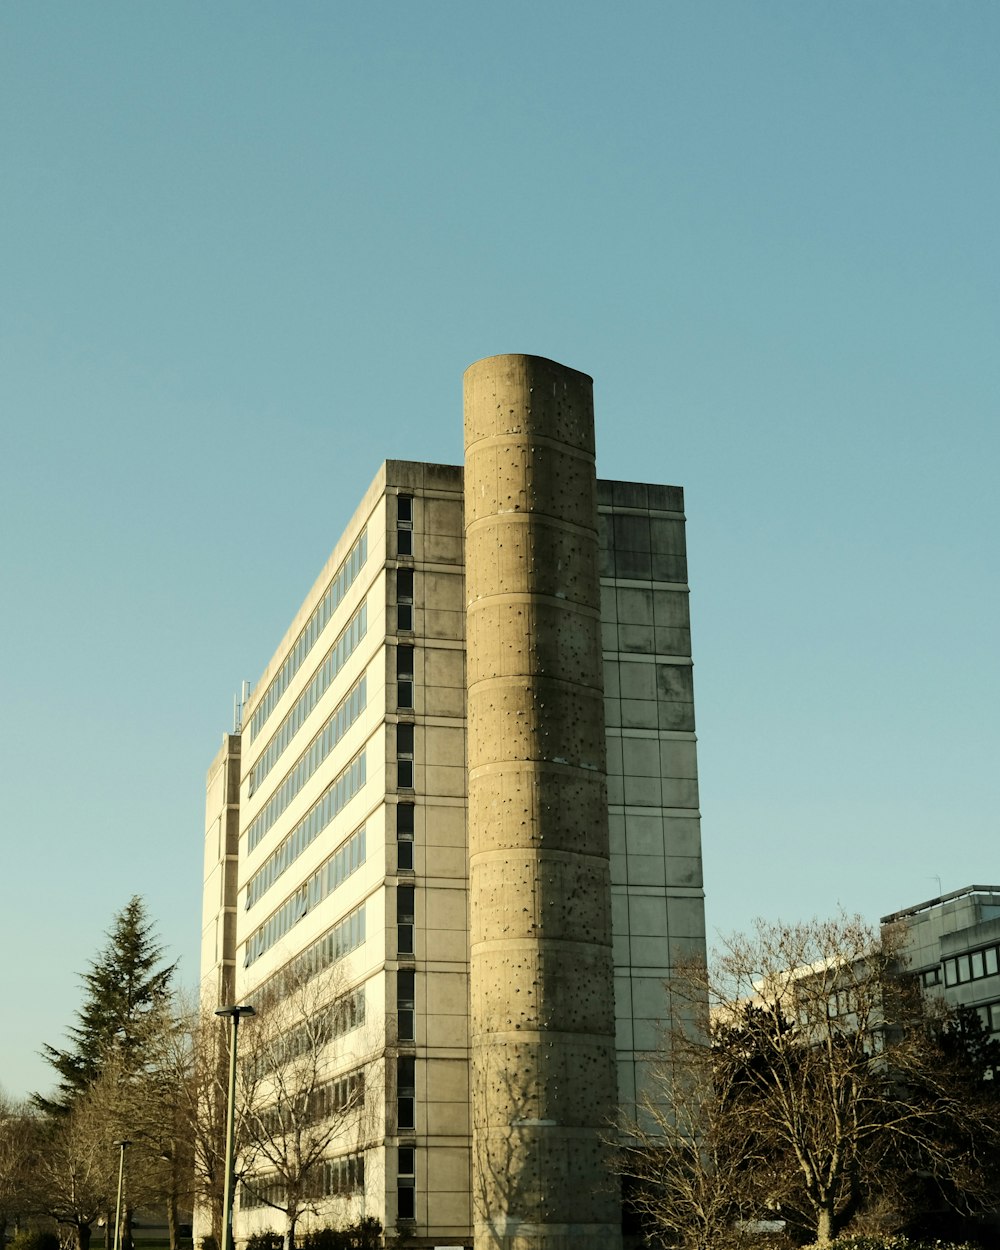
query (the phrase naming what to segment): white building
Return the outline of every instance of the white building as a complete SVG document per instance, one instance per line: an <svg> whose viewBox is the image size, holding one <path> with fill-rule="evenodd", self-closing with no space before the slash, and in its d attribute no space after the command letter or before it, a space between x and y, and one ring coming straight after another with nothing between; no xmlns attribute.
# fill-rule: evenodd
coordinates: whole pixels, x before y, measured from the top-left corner
<svg viewBox="0 0 1000 1250"><path fill-rule="evenodd" d="M365 1087L365 1139L341 1142L325 1170L328 1203L312 1223L338 1225L368 1213L418 1246L471 1245L473 1220L470 1088L470 910L467 814L463 468L388 460L379 471L250 696L208 773L202 957L202 995L209 1006L253 1002L267 983L307 951L316 964L334 964L350 1007L330 1061L331 1080L379 1051ZM665 1013L663 982L673 958L704 951L704 923L682 491L675 487L603 481L597 489L607 754L607 785L618 1094L630 1102ZM237 1240L256 1228L281 1226L274 1212L245 1203L236 1213Z"/></svg>

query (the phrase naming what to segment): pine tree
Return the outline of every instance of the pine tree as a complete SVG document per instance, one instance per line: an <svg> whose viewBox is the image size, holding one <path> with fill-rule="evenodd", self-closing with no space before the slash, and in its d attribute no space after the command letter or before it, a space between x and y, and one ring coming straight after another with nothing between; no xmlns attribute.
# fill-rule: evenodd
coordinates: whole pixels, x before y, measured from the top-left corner
<svg viewBox="0 0 1000 1250"><path fill-rule="evenodd" d="M86 992L84 1003L77 1015L77 1024L68 1030L72 1045L64 1050L45 1044L42 1053L60 1076L57 1093L49 1099L34 1093L31 1101L44 1112L65 1113L96 1082L113 1056L125 1071L137 1071L143 1064L143 1051L153 1031L164 1022L175 964L162 967L162 953L141 897L134 896L115 920L108 934L109 942L82 977Z"/></svg>

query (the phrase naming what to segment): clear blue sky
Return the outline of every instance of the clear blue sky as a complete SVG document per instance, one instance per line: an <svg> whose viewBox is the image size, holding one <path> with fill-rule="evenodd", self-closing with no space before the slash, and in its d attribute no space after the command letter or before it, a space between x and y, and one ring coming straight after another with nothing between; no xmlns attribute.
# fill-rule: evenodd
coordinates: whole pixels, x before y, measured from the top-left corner
<svg viewBox="0 0 1000 1250"><path fill-rule="evenodd" d="M80 1001L78 977L130 895L143 894L186 984L196 981L205 771L230 723L239 681L256 680L382 458L461 459L461 373L475 358L512 350L547 355L594 375L601 475L681 483L687 492L709 928L743 929L755 915L791 918L855 909L870 918L962 885L999 880L997 787L1000 318L1000 5L982 2L504 3L79 3L23 0L0 6L0 511L3 1028L0 1032L0 1083L13 1095L50 1084L38 1048L60 1041Z"/></svg>

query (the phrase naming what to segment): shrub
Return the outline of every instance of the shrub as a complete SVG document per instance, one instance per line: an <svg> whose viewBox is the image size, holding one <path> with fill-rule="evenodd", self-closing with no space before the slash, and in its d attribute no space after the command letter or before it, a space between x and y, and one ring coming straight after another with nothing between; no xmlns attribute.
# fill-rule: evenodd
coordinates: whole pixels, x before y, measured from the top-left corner
<svg viewBox="0 0 1000 1250"><path fill-rule="evenodd" d="M339 1230L329 1227L325 1227L320 1229L312 1230L306 1234L304 1238L298 1240L298 1244L302 1246L304 1250L348 1250L349 1244L346 1239L347 1235L346 1230Z"/></svg>
<svg viewBox="0 0 1000 1250"><path fill-rule="evenodd" d="M265 1230L251 1234L246 1243L246 1250L282 1250L283 1238L279 1233L269 1230Z"/></svg>
<svg viewBox="0 0 1000 1250"><path fill-rule="evenodd" d="M310 1231L302 1238L296 1241L303 1250L380 1250L382 1229L381 1221L374 1217L366 1217L342 1230L326 1227Z"/></svg>
<svg viewBox="0 0 1000 1250"><path fill-rule="evenodd" d="M26 1229L17 1233L7 1244L7 1250L60 1250L59 1238L54 1232Z"/></svg>
<svg viewBox="0 0 1000 1250"><path fill-rule="evenodd" d="M830 1242L826 1250L979 1250L968 1242L956 1243L914 1241L901 1234L889 1233L839 1237Z"/></svg>

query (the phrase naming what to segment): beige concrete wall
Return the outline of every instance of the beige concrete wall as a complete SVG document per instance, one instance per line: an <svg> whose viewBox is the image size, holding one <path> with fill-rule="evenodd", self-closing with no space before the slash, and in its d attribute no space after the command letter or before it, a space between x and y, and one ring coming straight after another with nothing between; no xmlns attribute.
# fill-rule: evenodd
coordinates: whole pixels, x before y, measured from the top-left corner
<svg viewBox="0 0 1000 1250"><path fill-rule="evenodd" d="M203 1006L209 1010L232 1003L236 940L236 918L240 797L241 739L239 734L224 734L222 747L209 768L206 779L206 818L204 848L202 938L201 948L200 993Z"/></svg>
<svg viewBox="0 0 1000 1250"><path fill-rule="evenodd" d="M399 1128L392 1105L387 1107L385 1223L390 1232L406 1236L412 1245L455 1245L466 1240L471 1226L470 1175L467 856L466 851L465 640L462 473L459 468L391 461L386 466L388 535L386 624L387 827L394 823L394 801L414 804L413 870L400 869L387 846L387 890L410 884L414 887L413 953L397 953L395 933L387 934L387 1012L394 1012L395 971L412 967L415 977L415 1024L413 1040L399 1041L390 1054L414 1057L414 1128ZM414 1220L400 1220L397 1202L397 1154L399 1147L414 1148ZM401 722L414 725L413 788L405 791L396 785L395 728ZM391 693L396 690L396 646L413 646L413 708L394 707ZM393 593L395 569L413 570L412 630L398 630ZM412 497L412 556L398 552L393 517L398 493Z"/></svg>
<svg viewBox="0 0 1000 1250"><path fill-rule="evenodd" d="M620 1215L602 1137L614 1112L613 1007L592 397L591 379L540 357L500 356L476 363L465 374L467 640L474 1227L476 1246L526 1250L620 1245Z"/></svg>

